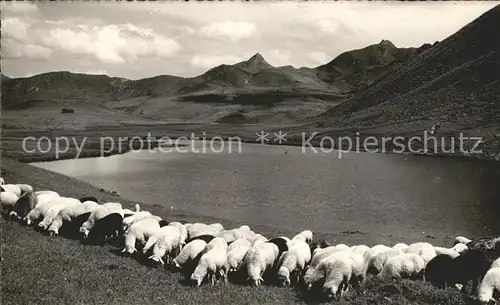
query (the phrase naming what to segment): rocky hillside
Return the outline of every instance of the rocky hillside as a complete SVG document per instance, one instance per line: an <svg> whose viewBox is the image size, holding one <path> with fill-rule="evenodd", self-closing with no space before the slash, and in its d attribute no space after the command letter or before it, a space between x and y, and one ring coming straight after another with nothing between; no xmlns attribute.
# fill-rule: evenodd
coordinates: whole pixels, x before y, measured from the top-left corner
<svg viewBox="0 0 500 305"><path fill-rule="evenodd" d="M391 70L385 77L353 95L344 102L326 111L319 119L323 126L337 128L354 128L376 130L389 130L393 133L411 131L421 131L438 122L443 126L443 130L450 132L461 130L468 130L474 134L484 136L488 141L499 142L497 134L500 134L500 54L500 41L497 36L500 25L500 6L497 6L443 41L422 52L416 54L407 61Z"/></svg>

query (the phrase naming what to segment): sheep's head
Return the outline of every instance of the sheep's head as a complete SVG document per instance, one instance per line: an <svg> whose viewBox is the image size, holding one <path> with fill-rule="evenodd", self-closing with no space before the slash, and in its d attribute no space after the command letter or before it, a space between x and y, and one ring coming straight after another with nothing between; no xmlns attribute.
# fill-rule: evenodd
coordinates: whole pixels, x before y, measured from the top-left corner
<svg viewBox="0 0 500 305"><path fill-rule="evenodd" d="M9 214L9 220L12 221L16 221L20 219L20 218L16 212L15 211L11 211Z"/></svg>
<svg viewBox="0 0 500 305"><path fill-rule="evenodd" d="M285 286L289 286L291 284L290 277L290 273L288 269L284 267L281 267L278 271L278 281L281 285Z"/></svg>
<svg viewBox="0 0 500 305"><path fill-rule="evenodd" d="M265 281L261 278L263 277L257 276L259 277L249 277L248 281L249 279L253 285L258 287L261 283L261 282Z"/></svg>
<svg viewBox="0 0 500 305"><path fill-rule="evenodd" d="M325 284L325 286L323 288L323 294L328 298L326 299L338 301L340 300L341 292L338 288L338 286L337 285Z"/></svg>
<svg viewBox="0 0 500 305"><path fill-rule="evenodd" d="M84 239L88 238L89 232L89 230L83 227L80 227L79 232L81 235L82 239Z"/></svg>
<svg viewBox="0 0 500 305"><path fill-rule="evenodd" d="M26 225L30 226L32 222L30 219L31 218L25 217L24 217L23 221Z"/></svg>

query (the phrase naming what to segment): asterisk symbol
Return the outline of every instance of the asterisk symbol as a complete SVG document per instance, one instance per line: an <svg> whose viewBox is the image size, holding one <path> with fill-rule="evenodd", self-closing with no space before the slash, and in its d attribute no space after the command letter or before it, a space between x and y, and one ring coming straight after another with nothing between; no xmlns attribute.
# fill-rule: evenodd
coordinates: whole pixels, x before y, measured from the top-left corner
<svg viewBox="0 0 500 305"><path fill-rule="evenodd" d="M261 133L256 133L256 134L258 137L256 141L259 142L261 142L261 144L264 144L270 140L267 138L269 135L270 134L263 131L259 132Z"/></svg>
<svg viewBox="0 0 500 305"><path fill-rule="evenodd" d="M286 138L285 138L287 134L288 133L284 133L280 130L278 133L274 133L275 137L274 141L279 143L280 144L284 144L282 143L286 142Z"/></svg>

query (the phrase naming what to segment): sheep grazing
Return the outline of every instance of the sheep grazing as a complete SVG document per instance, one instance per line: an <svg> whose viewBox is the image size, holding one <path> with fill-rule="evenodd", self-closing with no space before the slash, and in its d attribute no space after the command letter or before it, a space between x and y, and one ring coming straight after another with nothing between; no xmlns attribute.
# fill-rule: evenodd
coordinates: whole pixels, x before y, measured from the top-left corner
<svg viewBox="0 0 500 305"><path fill-rule="evenodd" d="M188 234L187 230L184 225L179 222L172 222L167 225L172 226L173 226L177 228L179 230L180 234L180 245L181 249L186 243L186 240L188 236ZM161 224L160 225L161 227Z"/></svg>
<svg viewBox="0 0 500 305"><path fill-rule="evenodd" d="M403 243L398 243L391 248L395 249L400 250L404 252L406 252L409 246L407 244Z"/></svg>
<svg viewBox="0 0 500 305"><path fill-rule="evenodd" d="M202 255L198 263L190 278L192 281L196 281L198 287L199 287L206 276L211 282L211 284L213 287L218 273L227 285L227 275L229 268L227 260L227 244L224 239L220 238L215 238L216 241L208 251Z"/></svg>
<svg viewBox="0 0 500 305"><path fill-rule="evenodd" d="M497 301L493 298L493 294L495 290L500 292L500 267L496 267L498 268L493 268L488 271L481 282L478 291L478 297L481 304L488 304L492 302L497 305Z"/></svg>
<svg viewBox="0 0 500 305"><path fill-rule="evenodd" d="M25 217L36 205L38 202L37 196L32 192L27 192L22 195L18 200L15 205L14 210L10 212L9 216L12 220L16 219L21 219Z"/></svg>
<svg viewBox="0 0 500 305"><path fill-rule="evenodd" d="M282 253L288 250L288 245L290 241L288 238L284 237L279 237L277 238L273 238L265 242L275 244L278 248L279 249L278 258L281 257Z"/></svg>
<svg viewBox="0 0 500 305"><path fill-rule="evenodd" d="M143 249L143 253L146 254L149 249L153 246L153 254L147 258L156 262L160 262L163 266L165 263L162 258L166 255L167 264L168 262L169 264L176 255L175 251L179 250L180 244L181 233L178 228L173 226L167 225L156 230L154 234L150 236L145 245Z"/></svg>
<svg viewBox="0 0 500 305"><path fill-rule="evenodd" d="M204 250L207 244L204 240L193 240L185 245L182 249L180 253L173 259L172 263L175 267L179 268L183 266L189 261L194 261L197 256Z"/></svg>
<svg viewBox="0 0 500 305"><path fill-rule="evenodd" d="M191 241L196 237L203 235L212 235L214 236L221 231L217 230L220 229L214 225L212 226L200 223L195 223L193 224L185 224L185 226L188 232L188 238L187 242Z"/></svg>
<svg viewBox="0 0 500 305"><path fill-rule="evenodd" d="M458 244L459 243L466 245L472 241L472 240L462 236L457 236L454 240L454 245Z"/></svg>
<svg viewBox="0 0 500 305"><path fill-rule="evenodd" d="M475 293L475 289L486 273L490 269L491 263L483 252L479 250L475 249L470 250L466 251L459 256L453 259L453 265L450 272L449 277L450 285L459 284L463 287L467 286L468 282L471 281L473 282L473 289L472 293Z"/></svg>
<svg viewBox="0 0 500 305"><path fill-rule="evenodd" d="M58 215L59 211L66 207L78 205L82 204L79 200L74 198L60 197L60 198L55 200L56 202L53 206L49 208L43 219L38 225L38 227L42 230L47 230L47 228L51 225L53 221L56 217Z"/></svg>
<svg viewBox="0 0 500 305"><path fill-rule="evenodd" d="M239 269L239 267L243 265L243 260L246 254L253 244L246 238L241 238L229 244L228 251L228 256L229 272L233 272Z"/></svg>
<svg viewBox="0 0 500 305"><path fill-rule="evenodd" d="M114 212L109 214L102 218L96 220L93 226L89 231L89 233L87 237L83 239L83 242L89 243L92 242L102 244L108 240L119 236L121 231L122 226L123 216L121 213Z"/></svg>
<svg viewBox="0 0 500 305"><path fill-rule="evenodd" d="M92 211L87 221L83 223L79 230L82 235L82 240L88 237L91 230L95 224L96 221L105 217L110 214L115 213L119 213L123 218L123 212L121 204L113 202L109 202L102 205L99 205L96 209Z"/></svg>
<svg viewBox="0 0 500 305"><path fill-rule="evenodd" d="M33 187L31 185L25 184L18 184L16 185L20 188L21 192L21 195L28 192L33 192Z"/></svg>
<svg viewBox="0 0 500 305"><path fill-rule="evenodd" d="M262 277L265 271L269 268L273 268L275 263L279 257L279 248L275 243L265 242L251 247L246 254L244 258L244 263L246 267L248 274L248 279L252 281L255 286L259 286L262 281L264 281Z"/></svg>
<svg viewBox="0 0 500 305"><path fill-rule="evenodd" d="M436 252L435 248L431 244L424 242L420 242L416 243L410 244L406 251L406 253L414 253L420 255L424 260L425 265L424 266L433 258L437 255Z"/></svg>
<svg viewBox="0 0 500 305"><path fill-rule="evenodd" d="M159 223L162 218L155 216L148 216L132 224L127 230L124 235L125 237L125 246L121 253L134 254L137 250L135 246L137 241L144 245L146 242L146 240L153 236L160 227Z"/></svg>
<svg viewBox="0 0 500 305"><path fill-rule="evenodd" d="M371 249L368 246L364 245L355 245L357 246L352 246L350 249L352 252L360 254L364 257L364 255Z"/></svg>
<svg viewBox="0 0 500 305"><path fill-rule="evenodd" d="M280 263L278 267L278 279L281 284L288 285L292 285L292 278L294 279L293 284L298 283L299 277L305 269L311 258L311 252L308 243L304 240L299 239L295 241L291 247L287 251L283 253L282 258L280 258Z"/></svg>
<svg viewBox="0 0 500 305"><path fill-rule="evenodd" d="M380 278L388 280L392 279L409 278L414 278L419 276L419 274L423 272L425 266L425 262L423 258L419 255L415 253L407 253L392 257L387 259L382 270L379 275Z"/></svg>
<svg viewBox="0 0 500 305"><path fill-rule="evenodd" d="M343 249L343 247L338 248L335 246L329 246L331 247L321 248L315 249L312 254L312 257L309 268L306 271L304 278L307 282L308 279L316 269L316 268L323 259L333 254L340 252L345 252L349 251L350 253L350 249L348 250Z"/></svg>
<svg viewBox="0 0 500 305"><path fill-rule="evenodd" d="M390 249L392 250L383 251L379 253L373 257L368 261L367 270L367 275L372 276L377 276L382 270L386 261L390 258L396 256L403 254L404 254L404 252L398 249Z"/></svg>
<svg viewBox="0 0 500 305"><path fill-rule="evenodd" d="M2 209L2 213L5 214L9 214L15 208L17 201L18 203L19 197L15 194L11 192L3 191L1 192L0 193L0 201Z"/></svg>
<svg viewBox="0 0 500 305"><path fill-rule="evenodd" d="M453 258L457 257L461 254L459 252L452 248L436 247L434 247L434 249L437 255L444 254L449 256Z"/></svg>
<svg viewBox="0 0 500 305"><path fill-rule="evenodd" d="M152 215L150 212L146 211L141 211L127 217L124 217L123 222L123 226L122 230L125 232L132 224L144 218Z"/></svg>
<svg viewBox="0 0 500 305"><path fill-rule="evenodd" d="M65 197L60 197L57 193L53 194L54 193L35 193L37 198L37 205L22 219L27 225L31 225L35 221L45 216L48 212L50 208L59 203L59 199L63 198Z"/></svg>
<svg viewBox="0 0 500 305"><path fill-rule="evenodd" d="M348 285L353 275L356 264L351 254L355 255L362 259L359 254L355 254L349 251L342 251L333 254L322 260L312 274L307 278L305 278L305 283L309 290L317 283L320 283L324 278L323 291L328 294L328 298L335 298L339 299L348 289ZM364 262L362 262L363 266Z"/></svg>
<svg viewBox="0 0 500 305"><path fill-rule="evenodd" d="M21 195L21 189L18 185L14 184L5 184L0 186L0 192L9 192L14 194L18 197L22 196Z"/></svg>
<svg viewBox="0 0 500 305"><path fill-rule="evenodd" d="M308 230L304 230L292 238L292 241L298 240L303 241L309 244L311 243L313 239L313 235L312 231Z"/></svg>
<svg viewBox="0 0 500 305"><path fill-rule="evenodd" d="M446 288L453 283L450 282L450 274L452 273L453 265L453 257L446 254L439 254L428 262L424 270L424 279L429 282L435 286L439 288Z"/></svg>
<svg viewBox="0 0 500 305"><path fill-rule="evenodd" d="M387 251L393 250L393 249L387 246L383 245L376 245L365 252L364 257L367 262L368 262L374 257L380 253Z"/></svg>
<svg viewBox="0 0 500 305"><path fill-rule="evenodd" d="M90 196L86 196L88 197L83 197L79 199L81 202L92 201L98 203L99 203L98 199L96 197Z"/></svg>

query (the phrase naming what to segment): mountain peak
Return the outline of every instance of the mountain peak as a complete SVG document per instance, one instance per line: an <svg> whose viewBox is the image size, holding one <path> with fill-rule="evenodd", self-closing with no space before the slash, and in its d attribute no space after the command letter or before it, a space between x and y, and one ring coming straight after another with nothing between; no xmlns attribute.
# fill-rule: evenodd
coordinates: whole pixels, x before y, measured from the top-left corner
<svg viewBox="0 0 500 305"><path fill-rule="evenodd" d="M392 48L396 48L396 47L391 41L383 39L378 45L380 46Z"/></svg>
<svg viewBox="0 0 500 305"><path fill-rule="evenodd" d="M261 70L273 68L269 63L267 63L263 56L259 53L257 53L254 55L246 61L241 62L237 64L236 65L236 66L249 72L254 73L258 72Z"/></svg>

